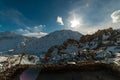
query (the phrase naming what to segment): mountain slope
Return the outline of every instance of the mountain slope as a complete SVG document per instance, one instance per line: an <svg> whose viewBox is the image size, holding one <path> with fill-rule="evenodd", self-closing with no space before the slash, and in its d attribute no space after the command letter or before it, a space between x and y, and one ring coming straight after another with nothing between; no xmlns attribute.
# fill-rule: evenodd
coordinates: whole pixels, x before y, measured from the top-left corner
<svg viewBox="0 0 120 80"><path fill-rule="evenodd" d="M50 34L35 40L33 40L29 42L28 43L25 47L25 49L24 49L26 53L33 54L39 54L37 55L42 54L46 53L49 48L54 45L58 45L62 44L65 40L70 39L72 39L79 40L81 36L81 34L77 32L69 30L59 30L61 31L56 31L52 33L50 33Z"/></svg>
<svg viewBox="0 0 120 80"><path fill-rule="evenodd" d="M84 46L84 48L95 49L101 47L107 47L116 45L119 40L118 40L120 37L120 31L118 30L113 30L112 28L108 28L110 29L99 30L93 34L91 35L86 35L81 37L80 41L82 44L82 46ZM83 45L88 45L86 46ZM95 46L96 45L98 46Z"/></svg>
<svg viewBox="0 0 120 80"><path fill-rule="evenodd" d="M28 38L18 34L14 32L0 32L0 52L4 53L8 53L9 51L13 51L14 50L22 44L22 43L27 41L28 39Z"/></svg>
<svg viewBox="0 0 120 80"><path fill-rule="evenodd" d="M54 55L58 53L67 53L78 52L78 50L87 49L95 50L99 49L104 48L113 52L119 52L120 50L120 30L113 30L112 28L108 28L110 29L99 30L93 34L91 35L83 35L77 32L69 30L64 30L56 31L40 38L31 37L27 37L17 34L13 32L1 32L0 35L0 53L12 53L10 52L17 53L22 53L22 52L30 54L41 55L52 54Z"/></svg>
<svg viewBox="0 0 120 80"><path fill-rule="evenodd" d="M120 31L118 30L113 30L112 28L108 28L110 29L99 30L93 34L91 35L83 35L80 39L79 41L72 39L68 39L62 43L62 44L58 46L58 45L51 46L48 50L46 54L46 56L52 56L64 54L77 53L78 53L79 50L85 50L83 49L93 50L97 50L97 51L101 49L104 49L110 51L114 53L116 52L120 52Z"/></svg>

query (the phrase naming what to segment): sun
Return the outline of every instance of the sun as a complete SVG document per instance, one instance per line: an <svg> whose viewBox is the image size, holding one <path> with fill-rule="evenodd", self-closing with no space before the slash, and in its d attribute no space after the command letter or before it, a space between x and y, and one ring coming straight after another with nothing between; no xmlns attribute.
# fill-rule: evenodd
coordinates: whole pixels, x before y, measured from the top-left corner
<svg viewBox="0 0 120 80"><path fill-rule="evenodd" d="M72 20L71 22L70 20L71 26L72 27L77 27L79 24L80 26L80 24L79 20Z"/></svg>

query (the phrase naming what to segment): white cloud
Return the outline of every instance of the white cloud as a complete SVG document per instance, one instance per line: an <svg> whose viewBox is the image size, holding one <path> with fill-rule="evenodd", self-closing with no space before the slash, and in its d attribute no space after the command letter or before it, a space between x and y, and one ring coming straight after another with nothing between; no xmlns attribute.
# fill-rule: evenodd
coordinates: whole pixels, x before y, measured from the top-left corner
<svg viewBox="0 0 120 80"><path fill-rule="evenodd" d="M114 11L111 15L111 16L113 23L115 23L120 22L120 10L116 10L118 11Z"/></svg>
<svg viewBox="0 0 120 80"><path fill-rule="evenodd" d="M57 18L57 22L61 25L64 25L62 18L63 17L58 16Z"/></svg>
<svg viewBox="0 0 120 80"><path fill-rule="evenodd" d="M68 19L68 22L73 19L75 19L79 20L80 25L79 25L76 27L70 27L69 23L68 25L68 29L69 29L80 32L80 33L85 34L92 34L98 30L101 29L106 29L110 27L112 27L114 29L118 29L119 28L119 24L114 24L110 22L106 22L109 20L107 19L108 20L104 20L104 22L102 22L96 25L92 25L88 23L86 23L88 22L83 19L85 18L82 18L82 15L77 15L77 14L73 12L74 13L70 13L70 15Z"/></svg>
<svg viewBox="0 0 120 80"><path fill-rule="evenodd" d="M69 29L80 32L80 33L85 34L92 34L96 32L97 30L102 29L106 29L112 27L114 29L119 29L119 27L120 29L119 24L115 24L109 23L111 24L106 23L106 24L97 25L93 26L87 25L82 25L79 27L75 27L73 28L69 27Z"/></svg>
<svg viewBox="0 0 120 80"><path fill-rule="evenodd" d="M110 18L108 15L109 19L108 20L107 15L105 19L103 17L103 21L98 23L99 24L94 24L88 23L90 22L86 20L84 16L85 15L79 14L75 11L74 10L70 12L69 11L69 16L67 20L68 24L67 23L67 28L72 30L77 31L83 34L92 34L98 30L101 29L106 29L110 27L112 27L114 29L119 29L120 27L120 23L115 24L111 23ZM74 19L79 21L80 25L77 25L77 27L70 27L71 25L70 26L70 21L74 20ZM118 20L116 21L119 21L120 19L120 14L117 14Z"/></svg>
<svg viewBox="0 0 120 80"><path fill-rule="evenodd" d="M30 27L26 27L27 30L32 33L37 33L41 32L41 30L46 26L44 25L37 25L39 26Z"/></svg>
<svg viewBox="0 0 120 80"><path fill-rule="evenodd" d="M29 30L20 28L21 29L17 29L16 31L21 34L25 34L30 33Z"/></svg>
<svg viewBox="0 0 120 80"><path fill-rule="evenodd" d="M47 35L47 33L41 32L42 30L45 26L46 25L38 25L40 26L28 27L24 28L26 29L19 28L21 29L16 30L17 32L24 35L25 36L31 37L35 37L39 38L43 36Z"/></svg>
<svg viewBox="0 0 120 80"><path fill-rule="evenodd" d="M34 37L39 38L44 36L48 34L46 33L41 32L39 33L34 33L22 34L25 36L30 37Z"/></svg>

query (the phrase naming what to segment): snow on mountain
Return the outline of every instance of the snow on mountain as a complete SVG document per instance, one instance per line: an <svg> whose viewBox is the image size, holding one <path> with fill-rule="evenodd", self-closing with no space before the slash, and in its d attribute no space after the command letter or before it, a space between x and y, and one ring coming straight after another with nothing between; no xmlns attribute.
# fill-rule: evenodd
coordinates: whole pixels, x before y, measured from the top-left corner
<svg viewBox="0 0 120 80"><path fill-rule="evenodd" d="M66 58L67 59L74 58L78 53L80 51L87 50L92 52L88 54L94 53L94 52L91 51L95 51L96 54L99 51L108 51L114 53L119 53L120 51L120 31L118 30L114 30L110 28L109 29L101 30L99 30L95 33L91 35L82 35L79 33L74 31L68 30L64 30L56 31L40 38L30 37L32 36L27 37L22 35L17 34L13 32L1 32L0 35L0 52L3 53L24 53L22 52L29 54L33 54L41 56L43 56L42 60L43 59L45 59L47 54L48 58L49 56L53 59L49 59L52 61L53 60L62 60ZM35 56L30 57L31 56L27 55L25 56L24 56L21 62L21 64L33 64L38 62L39 61L39 57ZM17 64L18 64L20 59L20 55L15 55L11 57L13 58L8 61L13 62L15 61L16 62L12 65ZM5 61L6 61L7 57L5 56L0 56L0 62ZM34 57L35 59L32 60L30 59ZM45 54L45 58L44 57ZM100 55L101 57L101 54ZM99 58L99 55L98 56Z"/></svg>
<svg viewBox="0 0 120 80"><path fill-rule="evenodd" d="M18 46L22 44L21 43L25 42L27 39L27 37L25 37L14 32L0 32L0 53L6 53L14 51L16 49L17 49Z"/></svg>
<svg viewBox="0 0 120 80"><path fill-rule="evenodd" d="M7 57L3 56L0 56L0 62L3 62L7 60Z"/></svg>
<svg viewBox="0 0 120 80"><path fill-rule="evenodd" d="M78 40L80 39L81 35L79 32L68 30L59 30L61 31L57 31L50 33L50 34L35 40L33 40L29 42L28 43L25 47L24 49L26 53L33 54L39 54L37 55L41 54L45 54L50 47L54 45L58 45L62 44L65 40L69 39L73 39Z"/></svg>
<svg viewBox="0 0 120 80"><path fill-rule="evenodd" d="M58 46L57 44L57 46L55 45L50 47L47 52L46 55L46 56L50 57L48 56L55 56L57 54L67 54L74 53L72 52L78 53L79 50L81 50L81 51L85 49L90 50L98 50L98 51L102 49L113 52L113 53L120 52L120 32L117 30L113 30L112 28L108 28L110 29L99 30L95 33L91 35L84 35L79 39L81 40L77 41L73 39L69 39L65 41L64 42L64 43Z"/></svg>
<svg viewBox="0 0 120 80"><path fill-rule="evenodd" d="M66 48L68 49L63 50L63 52L68 53L69 54L74 52L77 53L78 52L78 48L77 47L73 45L70 45ZM61 51L61 52L62 52L62 51Z"/></svg>
<svg viewBox="0 0 120 80"><path fill-rule="evenodd" d="M21 54L18 55L14 55L6 56L0 55L0 72L3 72L7 70L7 69L19 64L32 64L33 65L39 63L40 60L38 59L40 58L34 55L24 55L21 60Z"/></svg>
<svg viewBox="0 0 120 80"><path fill-rule="evenodd" d="M60 31L56 31L47 35L45 33L35 34L27 34L23 36L23 35L18 34L14 32L0 32L0 53L21 53L23 52L31 54L38 54L46 52L48 48L49 48L53 45L58 45L62 44L65 40L70 39L72 39L79 40L79 39L81 36L81 34L77 32L69 30L62 30ZM39 38L37 37L41 37L41 38ZM42 37L40 36L44 36Z"/></svg>
<svg viewBox="0 0 120 80"><path fill-rule="evenodd" d="M20 60L20 55L13 55L9 58L9 62L13 62L12 66L13 65L19 64L20 61L20 64L37 64L35 63L39 62L39 57L38 57L34 55L24 55L22 58L21 63ZM9 57L9 56L8 55L8 57Z"/></svg>
<svg viewBox="0 0 120 80"><path fill-rule="evenodd" d="M119 52L120 52L120 46L115 47L117 46L110 46L109 48L108 46L106 50L114 52L114 53Z"/></svg>
<svg viewBox="0 0 120 80"><path fill-rule="evenodd" d="M110 29L99 30L95 33L91 35L86 35L81 37L80 42L81 42L83 47L85 48L94 49L102 47L107 47L116 46L114 45L119 46L120 36L120 32L117 30L113 30L112 28L108 28ZM88 46L85 46L86 45Z"/></svg>
<svg viewBox="0 0 120 80"><path fill-rule="evenodd" d="M69 30L62 30L53 32L40 38L35 38L36 35L32 34L33 37L32 38L30 34L29 37L25 37L29 35L27 35L25 36L17 34L13 32L1 32L0 35L0 53L22 53L22 52L30 54L40 55L46 55L46 53L48 53L55 54L59 52L66 53L70 53L75 51L76 53L78 50L87 49L97 49L106 48L106 50L112 50L112 52L119 52L120 50L120 34L119 30L114 30L110 28L109 29L101 30L99 30L95 33L91 35L83 35L77 32Z"/></svg>

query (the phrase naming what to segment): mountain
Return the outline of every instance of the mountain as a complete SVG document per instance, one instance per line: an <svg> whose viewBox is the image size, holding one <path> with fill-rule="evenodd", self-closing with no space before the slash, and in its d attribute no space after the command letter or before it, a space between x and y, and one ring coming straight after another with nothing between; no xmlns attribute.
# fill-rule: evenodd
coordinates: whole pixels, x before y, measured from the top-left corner
<svg viewBox="0 0 120 80"><path fill-rule="evenodd" d="M108 50L114 52L120 52L120 30L114 30L111 28L107 29L99 30L98 31L91 35L83 35L78 32L69 30L62 30L56 31L42 37L38 38L33 37L29 36L25 36L12 32L0 32L0 53L14 53L18 54L23 52L25 53L39 55L56 55L60 53L62 54L67 53L76 53L80 50L86 49L93 50L103 49Z"/></svg>
<svg viewBox="0 0 120 80"><path fill-rule="evenodd" d="M16 49L22 44L28 40L28 38L18 34L14 32L0 32L0 52L3 53L8 53L10 51L14 51Z"/></svg>
<svg viewBox="0 0 120 80"><path fill-rule="evenodd" d="M35 35L37 34L21 35L14 32L0 32L0 52L3 53L20 53L24 52L30 54L38 54L38 55L43 53L47 51L52 45L58 45L62 44L65 40L70 39L72 39L79 40L79 39L81 36L81 34L77 32L69 30L59 30L61 31L56 31L52 33L48 34L49 35L44 34L40 35L40 34ZM38 37L39 35L40 38L36 38L36 36ZM47 36L44 36L43 35L45 35ZM42 37L40 36L43 36L44 37Z"/></svg>
<svg viewBox="0 0 120 80"><path fill-rule="evenodd" d="M111 28L107 29L99 30L98 31L91 35L82 35L80 39L78 40L72 39L68 39L65 41L60 45L54 45L49 48L46 54L46 56L52 56L65 54L78 53L79 50L85 50L83 49L94 50L98 50L102 49L110 51L114 53L116 52L120 52L120 31L118 30L114 30Z"/></svg>
<svg viewBox="0 0 120 80"><path fill-rule="evenodd" d="M86 35L81 37L80 42L83 44L81 45L85 47L83 48L96 49L102 47L108 47L116 45L119 40L120 36L120 31L118 30L113 30L112 28L108 28L110 29L99 30L93 34L91 35Z"/></svg>
<svg viewBox="0 0 120 80"><path fill-rule="evenodd" d="M27 45L23 48L22 49L24 49L24 52L31 54L35 54L39 55L40 54L45 54L50 47L54 45L58 45L62 44L65 40L70 39L72 39L79 40L82 35L82 34L79 33L79 32L68 30L59 30L61 31L56 31L49 34L45 36L38 39L32 40L31 39L28 43L27 41ZM19 52L22 51L21 48L20 50L17 50L16 54L17 53Z"/></svg>

